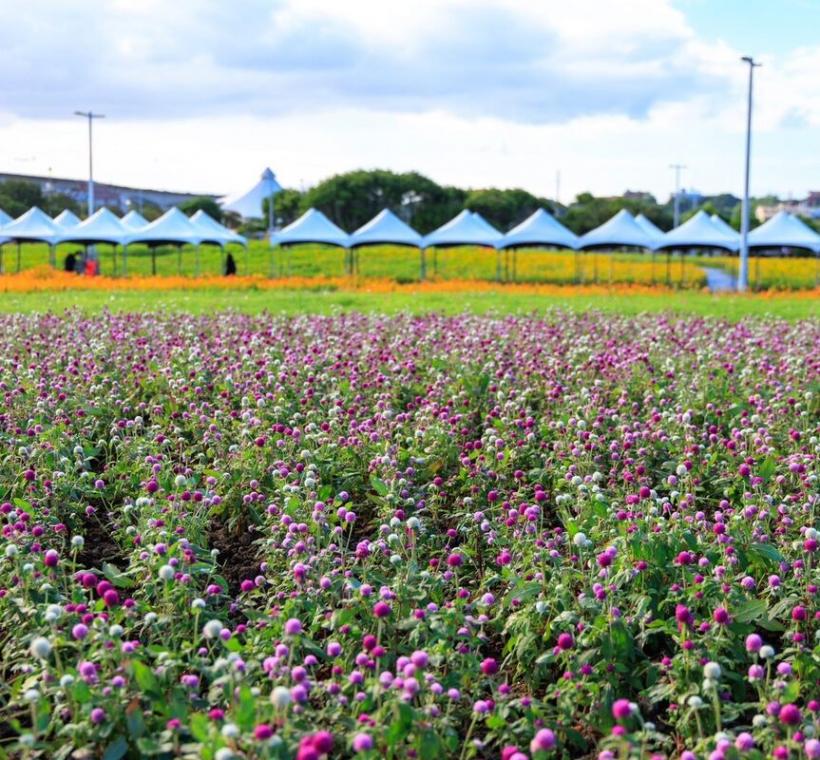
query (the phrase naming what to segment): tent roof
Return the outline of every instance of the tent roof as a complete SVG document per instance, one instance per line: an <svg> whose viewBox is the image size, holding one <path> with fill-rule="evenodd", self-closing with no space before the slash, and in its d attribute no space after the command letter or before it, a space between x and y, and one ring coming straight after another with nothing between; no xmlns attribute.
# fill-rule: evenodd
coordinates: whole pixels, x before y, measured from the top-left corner
<svg viewBox="0 0 820 760"><path fill-rule="evenodd" d="M281 191L282 189L270 168L266 168L257 182L248 190L225 196L217 201L224 210L237 213L244 218L263 218L263 201L272 195Z"/></svg>
<svg viewBox="0 0 820 760"><path fill-rule="evenodd" d="M119 218L106 208L102 207L91 216L73 228L65 231L60 237L60 242L74 242L88 244L99 243L124 244L128 239L131 232L128 228L124 226Z"/></svg>
<svg viewBox="0 0 820 760"><path fill-rule="evenodd" d="M735 230L717 214L712 214L710 218L714 225L719 229L730 235L738 235L737 231Z"/></svg>
<svg viewBox="0 0 820 760"><path fill-rule="evenodd" d="M751 231L748 236L748 243L750 247L759 248L778 248L782 247L795 248L804 248L820 253L820 236L798 218L784 211L780 211L761 226Z"/></svg>
<svg viewBox="0 0 820 760"><path fill-rule="evenodd" d="M74 213L67 209L64 209L59 215L54 218L54 222L64 229L69 229L80 224L81 220Z"/></svg>
<svg viewBox="0 0 820 760"><path fill-rule="evenodd" d="M133 232L128 236L127 244L138 242L156 245L166 244L177 245L189 244L198 245L203 239L202 233L198 227L191 222L187 216L176 207L172 207L163 215L143 228Z"/></svg>
<svg viewBox="0 0 820 760"><path fill-rule="evenodd" d="M12 217L7 214L4 210L0 209L0 227L9 223L12 221Z"/></svg>
<svg viewBox="0 0 820 760"><path fill-rule="evenodd" d="M650 237L655 239L659 243L665 233L641 212L635 218L635 220L638 224Z"/></svg>
<svg viewBox="0 0 820 760"><path fill-rule="evenodd" d="M500 248L527 245L548 245L573 248L578 247L578 237L559 222L549 213L541 207L526 219L508 232L499 245Z"/></svg>
<svg viewBox="0 0 820 760"><path fill-rule="evenodd" d="M601 246L615 247L620 246L628 246L652 249L657 245L657 241L653 239L626 209L622 209L605 223L581 236L580 241L580 248L587 248Z"/></svg>
<svg viewBox="0 0 820 760"><path fill-rule="evenodd" d="M22 241L42 241L51 245L55 244L63 231L47 214L37 207L33 207L18 218L4 226L2 231L3 236L11 240Z"/></svg>
<svg viewBox="0 0 820 760"><path fill-rule="evenodd" d="M128 229L132 231L136 231L148 225L148 221L138 212L132 209L124 216L120 220L123 225Z"/></svg>
<svg viewBox="0 0 820 760"><path fill-rule="evenodd" d="M387 243L417 247L421 246L422 236L414 230L397 216L390 209L384 209L371 220L351 234L350 238L352 246Z"/></svg>
<svg viewBox="0 0 820 760"><path fill-rule="evenodd" d="M497 247L503 238L502 234L489 224L480 214L465 209L448 222L432 232L425 237L422 244L424 247L443 246L474 245Z"/></svg>
<svg viewBox="0 0 820 760"><path fill-rule="evenodd" d="M739 241L737 234L729 234L715 224L706 212L701 209L692 217L684 223L665 234L659 246L661 248L720 248L730 250L737 250Z"/></svg>
<svg viewBox="0 0 820 760"><path fill-rule="evenodd" d="M296 220L272 236L272 243L280 245L288 245L298 243L322 243L344 247L350 247L350 236L332 222L319 210L311 208Z"/></svg>
<svg viewBox="0 0 820 760"><path fill-rule="evenodd" d="M233 242L244 245L248 245L246 239L223 225L217 221L203 210L199 209L190 217L190 221L202 231L203 235L203 241L208 242L212 242L222 245Z"/></svg>

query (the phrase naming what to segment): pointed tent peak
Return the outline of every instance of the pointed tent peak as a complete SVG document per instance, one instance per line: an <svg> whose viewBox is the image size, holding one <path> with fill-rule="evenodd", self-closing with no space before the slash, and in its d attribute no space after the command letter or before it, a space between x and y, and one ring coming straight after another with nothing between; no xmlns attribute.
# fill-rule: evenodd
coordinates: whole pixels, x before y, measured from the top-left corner
<svg viewBox="0 0 820 760"><path fill-rule="evenodd" d="M203 242L212 242L222 245L232 242L238 243L247 246L247 240L242 236L223 225L212 217L202 209L198 209L190 218L190 221L200 229L204 235Z"/></svg>
<svg viewBox="0 0 820 760"><path fill-rule="evenodd" d="M659 248L717 248L729 250L737 250L739 242L737 235L728 233L715 224L707 213L701 209L687 221L665 234Z"/></svg>
<svg viewBox="0 0 820 760"><path fill-rule="evenodd" d="M358 246L372 244L396 244L417 247L421 246L422 236L413 229L389 209L385 208L372 219L350 235L352 246Z"/></svg>
<svg viewBox="0 0 820 760"><path fill-rule="evenodd" d="M157 245L163 244L180 245L188 244L197 245L203 241L202 231L181 211L176 207L172 207L160 217L147 225L143 228L131 233L128 239L128 243L141 242Z"/></svg>
<svg viewBox="0 0 820 760"><path fill-rule="evenodd" d="M140 229L148 225L148 221L136 210L132 209L120 220L124 226L133 231Z"/></svg>
<svg viewBox="0 0 820 760"><path fill-rule="evenodd" d="M263 218L263 204L270 196L282 191L282 187L277 181L274 174L270 168L266 168L257 182L249 190L227 195L217 200L223 209L237 213L244 218Z"/></svg>
<svg viewBox="0 0 820 760"><path fill-rule="evenodd" d="M732 235L739 234L730 225L717 214L711 214L710 219L715 226L727 234Z"/></svg>
<svg viewBox="0 0 820 760"><path fill-rule="evenodd" d="M8 238L22 241L26 240L47 242L51 245L55 244L63 231L47 214L37 207L33 207L16 219L4 226L3 235Z"/></svg>
<svg viewBox="0 0 820 760"><path fill-rule="evenodd" d="M570 248L576 248L578 244L578 237L558 221L553 216L543 208L539 208L526 219L509 231L504 237L499 247L505 248L528 245L545 245Z"/></svg>
<svg viewBox="0 0 820 760"><path fill-rule="evenodd" d="M299 243L321 243L343 247L349 247L351 237L331 221L321 211L311 208L299 218L272 236L272 242L279 245L287 245Z"/></svg>
<svg viewBox="0 0 820 760"><path fill-rule="evenodd" d="M501 240L503 236L478 213L465 209L452 219L425 237L422 244L424 247L441 246L475 245L491 247L496 247Z"/></svg>
<svg viewBox="0 0 820 760"><path fill-rule="evenodd" d="M580 238L580 248L603 247L617 247L624 246L654 249L659 242L649 235L630 213L625 209L621 209L618 213L598 227L588 232Z"/></svg>
<svg viewBox="0 0 820 760"><path fill-rule="evenodd" d="M61 242L75 242L89 244L98 243L125 244L129 237L130 230L122 224L121 220L106 207L101 207L91 216L75 227L65 231L60 238Z"/></svg>
<svg viewBox="0 0 820 760"><path fill-rule="evenodd" d="M81 219L68 209L64 209L59 215L54 218L54 222L65 229L67 229L76 226L81 223Z"/></svg>
<svg viewBox="0 0 820 760"><path fill-rule="evenodd" d="M643 213L639 213L635 218L635 220L649 235L659 239L663 236L664 232L648 218Z"/></svg>
<svg viewBox="0 0 820 760"><path fill-rule="evenodd" d="M781 210L766 222L749 233L749 245L758 248L781 248L802 248L820 252L820 236L810 227L797 217L787 212Z"/></svg>
<svg viewBox="0 0 820 760"><path fill-rule="evenodd" d="M3 209L0 209L0 227L4 226L12 221L12 217L6 213Z"/></svg>

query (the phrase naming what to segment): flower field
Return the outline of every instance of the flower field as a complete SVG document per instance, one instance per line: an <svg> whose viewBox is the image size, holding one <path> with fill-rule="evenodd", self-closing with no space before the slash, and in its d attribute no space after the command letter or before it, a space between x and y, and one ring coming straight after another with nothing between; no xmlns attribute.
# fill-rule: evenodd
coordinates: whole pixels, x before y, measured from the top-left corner
<svg viewBox="0 0 820 760"><path fill-rule="evenodd" d="M529 249L499 254L482 248L466 246L425 253L427 279L466 281L511 281L560 285L636 285L699 289L706 287L705 267L721 268L736 275L738 258L726 256L695 256L663 253L605 252ZM232 250L240 275L280 279L337 279L346 277L344 252L339 248L310 244L287 249L272 249L264 241L251 240L247 253L235 246ZM198 253L192 248L158 248L153 256L148 248L136 245L128 249L127 271L130 278L169 277L220 276L224 269L224 254L216 247L203 245ZM805 256L760 257L751 252L750 281L755 289L799 290L817 288L820 268L817 257ZM357 255L358 273L362 278L406 283L418 281L420 273L420 255L417 250L399 246L382 245L360 249ZM26 244L20 248L20 273L46 268L48 264L48 248L43 244ZM102 273L110 277L123 275L123 252L114 253L110 246L100 245L98 249ZM0 246L0 272L11 275L18 273L17 251L14 245ZM79 247L63 244L57 248L57 260L60 265L66 254Z"/></svg>
<svg viewBox="0 0 820 760"><path fill-rule="evenodd" d="M297 316L110 314L88 317L78 313L0 316L2 415L0 590L0 758L125 758L498 758L509 760L586 757L707 759L820 758L820 633L818 523L820 516L820 325L817 321L739 320L561 313L544 318L516 316Z"/></svg>

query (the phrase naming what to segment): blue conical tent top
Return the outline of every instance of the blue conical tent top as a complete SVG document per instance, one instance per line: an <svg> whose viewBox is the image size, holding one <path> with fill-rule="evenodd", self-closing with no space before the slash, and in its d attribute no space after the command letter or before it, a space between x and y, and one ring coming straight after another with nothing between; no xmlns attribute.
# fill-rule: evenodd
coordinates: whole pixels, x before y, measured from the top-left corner
<svg viewBox="0 0 820 760"><path fill-rule="evenodd" d="M12 221L12 217L5 212L4 210L0 209L0 228L5 225Z"/></svg>
<svg viewBox="0 0 820 760"><path fill-rule="evenodd" d="M733 251L738 249L739 241L737 234L730 235L717 227L706 212L699 210L693 217L664 235L660 248L719 248Z"/></svg>
<svg viewBox="0 0 820 760"><path fill-rule="evenodd" d="M237 243L247 247L247 240L242 236L226 227L214 219L202 209L198 209L190 218L190 221L201 230L203 236L201 241L216 244L222 246L229 243Z"/></svg>
<svg viewBox="0 0 820 760"><path fill-rule="evenodd" d="M140 230L148 225L148 221L138 212L132 209L120 220L125 227L132 231Z"/></svg>
<svg viewBox="0 0 820 760"><path fill-rule="evenodd" d="M784 211L780 211L766 222L749 233L748 238L749 246L755 248L801 248L820 253L820 236L798 218Z"/></svg>
<svg viewBox="0 0 820 760"><path fill-rule="evenodd" d="M274 174L270 168L266 168L263 172L259 181L252 187L246 191L237 193L220 198L218 202L223 210L235 212L244 218L263 218L263 202L283 189L277 181Z"/></svg>
<svg viewBox="0 0 820 760"><path fill-rule="evenodd" d="M72 228L65 231L60 238L60 242L74 242L86 244L105 243L116 245L126 243L130 234L130 230L124 226L119 218L106 208L102 207L96 211L93 215Z"/></svg>
<svg viewBox="0 0 820 760"><path fill-rule="evenodd" d="M288 245L300 243L322 243L346 248L350 246L350 236L332 222L319 210L311 208L296 220L272 236L272 242L279 245Z"/></svg>
<svg viewBox="0 0 820 760"><path fill-rule="evenodd" d="M37 207L33 207L15 220L5 225L2 230L3 236L13 241L41 241L52 245L56 244L63 231L47 214Z"/></svg>
<svg viewBox="0 0 820 760"><path fill-rule="evenodd" d="M717 214L711 214L710 219L716 227L724 232L729 235L738 235L737 231L733 228Z"/></svg>
<svg viewBox="0 0 820 760"><path fill-rule="evenodd" d="M520 246L551 246L575 249L579 243L578 237L559 222L549 213L541 207L526 219L508 232L500 243L498 248L506 248Z"/></svg>
<svg viewBox="0 0 820 760"><path fill-rule="evenodd" d="M655 242L655 247L659 245L664 235L663 231L642 213L639 213L635 218L635 220L638 224Z"/></svg>
<svg viewBox="0 0 820 760"><path fill-rule="evenodd" d="M351 243L353 247L371 244L393 244L420 247L423 237L388 209L384 209L375 217L351 234Z"/></svg>
<svg viewBox="0 0 820 760"><path fill-rule="evenodd" d="M641 226L627 210L623 209L605 223L583 235L580 239L580 248L603 247L615 247L626 246L652 249L656 246L656 242Z"/></svg>
<svg viewBox="0 0 820 760"><path fill-rule="evenodd" d="M64 229L70 229L80 224L81 220L74 213L67 209L64 209L59 215L54 218L54 222Z"/></svg>
<svg viewBox="0 0 820 760"><path fill-rule="evenodd" d="M191 222L185 214L176 207L172 207L163 215L143 228L131 233L128 238L127 243L145 243L149 245L182 245L186 244L199 245L203 239L202 233L198 227Z"/></svg>
<svg viewBox="0 0 820 760"><path fill-rule="evenodd" d="M496 247L501 241L503 236L479 214L465 209L454 218L425 237L422 243L423 247L473 245Z"/></svg>

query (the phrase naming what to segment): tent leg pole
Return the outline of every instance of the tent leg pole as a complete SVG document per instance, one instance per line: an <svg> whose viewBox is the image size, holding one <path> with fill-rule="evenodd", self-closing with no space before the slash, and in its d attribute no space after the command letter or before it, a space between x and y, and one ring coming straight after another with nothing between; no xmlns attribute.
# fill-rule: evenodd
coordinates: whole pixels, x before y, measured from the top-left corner
<svg viewBox="0 0 820 760"><path fill-rule="evenodd" d="M127 244L123 248L123 255L122 259L123 267L123 276L127 278Z"/></svg>
<svg viewBox="0 0 820 760"><path fill-rule="evenodd" d="M196 276L199 277L200 275L200 246L197 244L195 254L195 260Z"/></svg>
<svg viewBox="0 0 820 760"><path fill-rule="evenodd" d="M666 286L669 287L671 286L671 253L667 250L666 257Z"/></svg>
<svg viewBox="0 0 820 760"><path fill-rule="evenodd" d="M420 252L420 281L424 282L425 276L425 249L421 247Z"/></svg>
<svg viewBox="0 0 820 760"><path fill-rule="evenodd" d="M655 286L655 277L656 255L656 251L653 250L651 253L651 285Z"/></svg>
<svg viewBox="0 0 820 760"><path fill-rule="evenodd" d="M517 282L517 249L513 249L513 282Z"/></svg>
<svg viewBox="0 0 820 760"><path fill-rule="evenodd" d="M502 253L500 249L497 252L496 275L496 281L500 283L501 277L501 261Z"/></svg>
<svg viewBox="0 0 820 760"><path fill-rule="evenodd" d="M152 264L152 276L156 276L157 272L156 261L156 252L155 248L151 248Z"/></svg>
<svg viewBox="0 0 820 760"><path fill-rule="evenodd" d="M21 270L21 245L19 241L18 240L17 247L17 267L16 272L19 274Z"/></svg>
<svg viewBox="0 0 820 760"><path fill-rule="evenodd" d="M245 269L246 269L245 273L246 277L250 275L250 258L249 247L245 249L245 260L246 264Z"/></svg>

